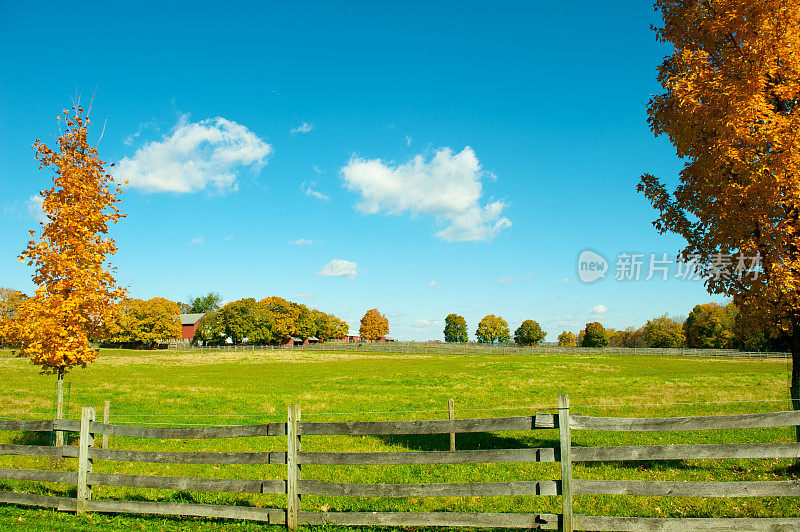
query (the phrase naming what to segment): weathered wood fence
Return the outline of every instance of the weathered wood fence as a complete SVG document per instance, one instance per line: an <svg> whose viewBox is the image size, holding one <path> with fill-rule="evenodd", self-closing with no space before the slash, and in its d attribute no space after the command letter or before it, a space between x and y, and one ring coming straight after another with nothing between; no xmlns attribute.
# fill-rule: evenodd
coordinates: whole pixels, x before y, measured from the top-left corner
<svg viewBox="0 0 800 532"><path fill-rule="evenodd" d="M644 531L655 530L800 530L800 518L647 518L581 515L573 513L573 495L621 495L711 497L800 497L800 481L750 481L726 482L589 480L573 478L572 465L576 462L703 459L800 458L800 443L649 445L601 447L572 447L571 431L686 431L780 427L800 425L800 411L734 415L666 418L591 417L570 413L568 396L559 396L558 413L496 418L430 420L424 421L303 422L299 405L290 406L286 423L193 428L141 427L96 422L94 407L83 407L81 421L66 420L38 421L0 420L0 431L63 431L79 433L79 445L61 447L1 444L0 455L17 455L78 458L77 471L0 469L0 478L77 484L76 498L0 491L0 502L82 512L176 515L255 520L294 528L302 524L501 527L552 530ZM402 484L361 484L322 482L300 476L303 464L350 465L455 464L517 462L561 462L561 479L497 482ZM541 448L392 452L309 452L301 450L302 437L321 435L395 435L517 431L559 429L559 448ZM308 512L301 508L303 494L364 497L514 496L518 495L561 496L562 514L421 512ZM128 462L212 464L287 464L285 479L218 479L94 473L91 468L96 460ZM92 487L101 485L198 491L286 494L286 508L263 508L223 505L92 499ZM194 439L287 436L286 451L236 452L160 452L96 448L95 435L167 439Z"/></svg>

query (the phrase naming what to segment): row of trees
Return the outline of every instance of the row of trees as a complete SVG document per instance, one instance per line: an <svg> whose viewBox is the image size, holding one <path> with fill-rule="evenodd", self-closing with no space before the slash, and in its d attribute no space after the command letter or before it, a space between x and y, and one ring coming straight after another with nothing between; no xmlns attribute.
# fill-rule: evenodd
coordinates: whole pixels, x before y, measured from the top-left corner
<svg viewBox="0 0 800 532"><path fill-rule="evenodd" d="M509 342L511 338L509 326L502 317L489 314L479 322L475 335L479 343L504 343ZM520 345L537 345L544 340L546 333L542 331L540 325L535 321L529 319L522 322L514 334L514 342ZM447 343L468 342L468 331L466 321L462 316L455 314L450 314L445 319L444 337Z"/></svg>
<svg viewBox="0 0 800 532"><path fill-rule="evenodd" d="M271 297L258 301L250 297L229 303L219 309L219 294L210 293L206 296L190 299L189 303L178 303L158 297L147 300L125 298L114 306L109 317L92 339L104 346L139 348L152 348L160 341L181 338L180 312L188 310L206 314L200 321L193 340L210 345L224 344L230 341L236 344L247 342L258 345L279 344L293 337L304 340L313 336L324 340L346 336L349 331L348 325L333 315L277 297ZM14 346L20 345L19 322L18 318L20 306L29 298L21 291L0 287L0 344ZM362 319L362 337L375 339L388 334L388 320L373 308Z"/></svg>
<svg viewBox="0 0 800 532"><path fill-rule="evenodd" d="M758 351L783 351L789 349L789 339L785 336L775 334L775 330L759 321L756 316L746 310L741 310L733 302L723 306L714 303L695 306L686 319L672 318L665 315L649 320L640 328L629 327L623 330L605 329L600 322L591 322L577 335L569 331L562 332L557 339L560 346L603 347L608 346L619 347L650 347L659 348L680 347L721 349L725 348Z"/></svg>
<svg viewBox="0 0 800 532"><path fill-rule="evenodd" d="M349 331L348 324L331 314L277 297L270 297L257 301L251 297L228 303L219 310L208 314L200 320L193 341L210 345L224 344L229 341L236 345L247 342L256 345L274 345L281 344L292 338L307 339L314 336L322 340L344 337Z"/></svg>

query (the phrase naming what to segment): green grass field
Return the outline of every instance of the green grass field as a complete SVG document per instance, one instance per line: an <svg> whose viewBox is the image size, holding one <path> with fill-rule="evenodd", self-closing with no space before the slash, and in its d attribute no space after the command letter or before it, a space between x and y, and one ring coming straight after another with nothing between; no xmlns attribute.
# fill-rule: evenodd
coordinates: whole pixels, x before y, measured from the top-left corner
<svg viewBox="0 0 800 532"><path fill-rule="evenodd" d="M446 419L448 398L455 398L457 417L492 417L554 411L558 393L569 393L572 411L590 415L643 416L712 415L789 409L787 360L718 359L575 354L563 355L423 355L279 351L259 352L155 352L103 350L100 359L85 370L75 370L66 377L71 384L69 418L78 419L81 406L95 405L101 413L104 400L111 400L111 423L172 425L247 424L285 420L288 404L300 403L305 421L416 419ZM718 499L615 496L577 496L575 513L653 517L751 517L800 516L800 500L793 498ZM328 481L370 483L449 482L559 479L560 471L557 463L418 466L304 466L302 477ZM787 460L691 460L668 462L635 462L574 465L574 478L650 480L763 480L798 479ZM262 529L268 525L202 519L92 515L85 517L0 505L0 529L61 530L153 529L162 530ZM326 511L491 511L560 513L559 497L517 497L386 499L303 496L303 509ZM52 419L55 377L39 375L37 368L0 350L0 419ZM793 428L728 431L653 433L606 433L573 431L573 445L601 445L791 441ZM224 478L284 478L285 465L229 466L95 462L95 472ZM94 487L93 497L285 507L285 497L276 495L226 494L108 487ZM304 450L399 451L448 449L448 435L394 437L304 437ZM110 437L110 448L150 450L256 451L285 449L285 437L203 440L138 440ZM555 446L558 431L542 430L536 432L457 435L457 446L462 449ZM74 461L24 457L0 457L0 467L76 470ZM75 486L0 480L0 489L74 497ZM35 434L0 432L1 443L35 443L43 439Z"/></svg>

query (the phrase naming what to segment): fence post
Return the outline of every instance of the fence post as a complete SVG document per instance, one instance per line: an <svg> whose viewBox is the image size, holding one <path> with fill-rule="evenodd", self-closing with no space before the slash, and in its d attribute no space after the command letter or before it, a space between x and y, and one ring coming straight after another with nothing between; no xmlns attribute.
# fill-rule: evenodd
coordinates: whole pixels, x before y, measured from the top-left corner
<svg viewBox="0 0 800 532"><path fill-rule="evenodd" d="M450 398L448 402L448 412L449 420L454 420L454 399ZM456 451L456 436L454 432L450 432L450 451Z"/></svg>
<svg viewBox="0 0 800 532"><path fill-rule="evenodd" d="M287 512L286 521L287 527L291 530L295 530L298 525L298 516L300 508L299 479L300 481L300 466L298 462L298 452L300 451L301 439L298 430L298 422L300 421L301 413L300 405L295 404L288 406L287 425Z"/></svg>
<svg viewBox="0 0 800 532"><path fill-rule="evenodd" d="M88 475L92 470L92 460L89 456L89 449L93 447L94 443L94 436L90 431L90 423L94 421L95 417L95 408L91 406L85 406L82 410L80 429L78 461L78 470L76 511L77 515L82 515L88 510L88 501L91 500L91 487L88 483Z"/></svg>
<svg viewBox="0 0 800 532"><path fill-rule="evenodd" d="M104 403L103 419L103 423L108 425L110 418L110 401L106 400ZM108 449L108 434L103 434L102 438L101 449Z"/></svg>
<svg viewBox="0 0 800 532"><path fill-rule="evenodd" d="M558 395L558 412L560 443L561 475L562 501L562 526L561 530L565 532L573 532L573 502L571 481L572 477L571 440L569 420L569 397L565 394Z"/></svg>

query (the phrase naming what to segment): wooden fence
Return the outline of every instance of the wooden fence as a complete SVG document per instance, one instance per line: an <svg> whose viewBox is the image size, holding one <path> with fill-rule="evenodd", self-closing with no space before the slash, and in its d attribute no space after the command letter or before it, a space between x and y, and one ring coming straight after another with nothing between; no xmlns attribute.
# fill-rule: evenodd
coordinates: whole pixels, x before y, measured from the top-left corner
<svg viewBox="0 0 800 532"><path fill-rule="evenodd" d="M83 407L81 420L0 420L0 431L63 431L79 433L79 445L60 447L1 444L0 455L78 458L77 471L0 469L0 478L77 484L76 498L0 491L0 502L83 512L177 515L255 520L294 528L302 524L405 526L449 526L526 528L549 530L647 531L652 530L800 530L800 518L644 518L573 514L573 495L619 495L713 497L800 497L800 481L750 481L728 482L588 480L573 478L572 467L574 462L705 459L800 458L800 443L649 445L602 447L572 447L571 431L688 431L779 427L800 425L800 411L716 416L664 418L593 417L570 413L568 396L558 396L558 413L496 418L430 420L424 421L303 422L299 405L289 406L287 422L251 425L187 428L130 426L96 422L94 407ZM323 482L300 476L303 464L344 465L459 464L517 462L560 462L562 479L495 482L403 484L360 484ZM319 435L397 435L540 430L559 429L559 447L547 448L390 452L303 452L302 438ZM519 496L561 496L562 514L516 513L396 512L311 512L301 509L302 494L361 497ZM93 473L93 463L98 460L126 462L211 464L287 464L285 479L217 479ZM92 485L222 492L286 494L286 508L263 508L223 505L92 499ZM286 451L236 452L167 452L106 449L95 447L95 435L166 439L191 439L287 436Z"/></svg>
<svg viewBox="0 0 800 532"><path fill-rule="evenodd" d="M277 346L244 344L240 345L198 346L187 344L170 344L168 349L211 351L225 350L230 351L254 351L291 350L339 352L377 351L389 353L416 354L571 354L582 353L649 356L719 357L723 358L780 359L791 358L791 353L781 352L754 352L731 349L689 348L647 348L607 347L597 348L569 347L546 344L535 346L520 346L513 343L491 344L471 342L465 343L420 342L395 342L349 343L332 340L321 343L291 346Z"/></svg>

